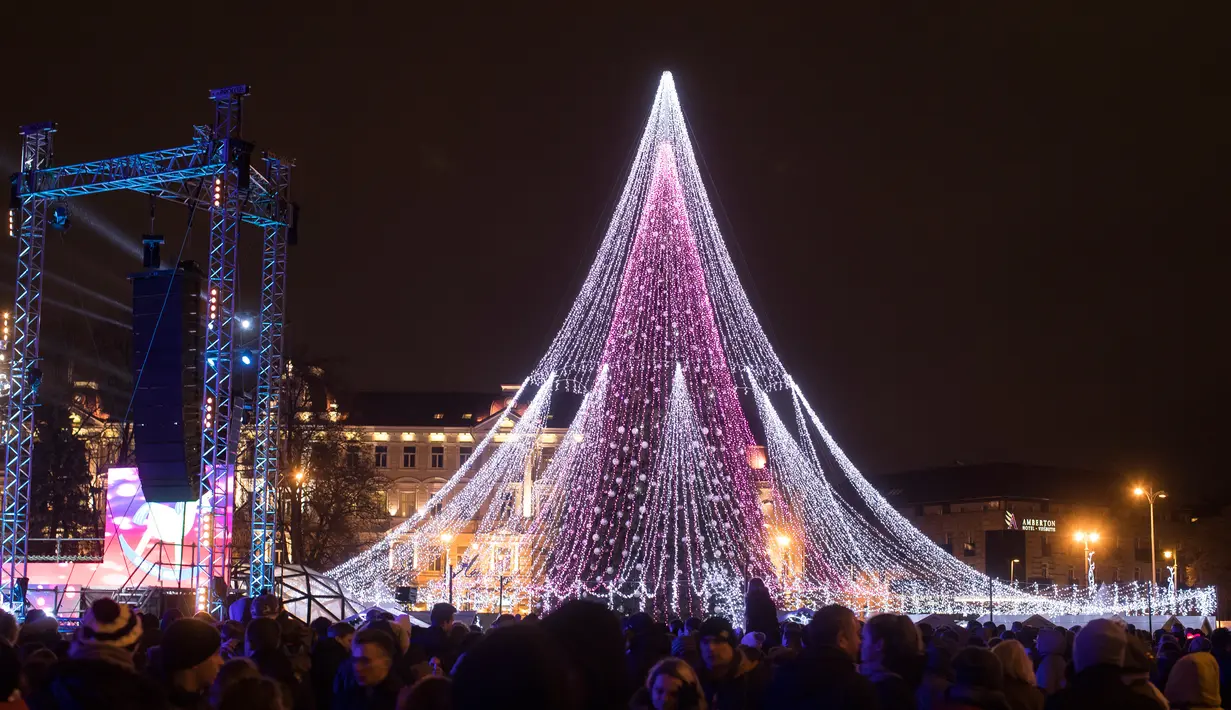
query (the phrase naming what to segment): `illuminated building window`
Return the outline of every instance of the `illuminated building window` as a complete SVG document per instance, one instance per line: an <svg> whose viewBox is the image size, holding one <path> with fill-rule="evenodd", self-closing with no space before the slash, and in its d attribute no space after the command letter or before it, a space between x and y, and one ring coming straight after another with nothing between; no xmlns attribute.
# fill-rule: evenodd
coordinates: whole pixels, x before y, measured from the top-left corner
<svg viewBox="0 0 1231 710"><path fill-rule="evenodd" d="M416 447L412 446L404 446L402 450L402 468L416 468Z"/></svg>
<svg viewBox="0 0 1231 710"><path fill-rule="evenodd" d="M348 446L346 452L346 465L352 467L357 467L359 464L359 456L360 454L358 446Z"/></svg>
<svg viewBox="0 0 1231 710"><path fill-rule="evenodd" d="M374 466L377 468L388 468L388 447L384 445L379 445L375 447Z"/></svg>
<svg viewBox="0 0 1231 710"><path fill-rule="evenodd" d="M461 416L463 420L472 420L473 418L473 414L471 413L465 413Z"/></svg>
<svg viewBox="0 0 1231 710"><path fill-rule="evenodd" d="M441 413L437 413L432 416L436 420L443 420L445 414Z"/></svg>
<svg viewBox="0 0 1231 710"><path fill-rule="evenodd" d="M459 465L465 465L465 464L471 455L473 450L472 447L465 446L467 447L459 447Z"/></svg>
<svg viewBox="0 0 1231 710"><path fill-rule="evenodd" d="M439 446L431 447L431 468L444 468L444 447Z"/></svg>
<svg viewBox="0 0 1231 710"><path fill-rule="evenodd" d="M413 514L415 506L415 491L400 491L399 494L400 517L408 517Z"/></svg>
<svg viewBox="0 0 1231 710"><path fill-rule="evenodd" d="M444 555L440 554L433 557L429 562L428 570L432 572L442 572L444 567Z"/></svg>

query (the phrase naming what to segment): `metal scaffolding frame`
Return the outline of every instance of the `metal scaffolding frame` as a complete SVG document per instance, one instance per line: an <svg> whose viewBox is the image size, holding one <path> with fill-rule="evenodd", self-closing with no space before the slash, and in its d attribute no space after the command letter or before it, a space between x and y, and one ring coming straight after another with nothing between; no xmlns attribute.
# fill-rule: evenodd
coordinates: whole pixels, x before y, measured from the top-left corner
<svg viewBox="0 0 1231 710"><path fill-rule="evenodd" d="M0 517L0 580L10 606L24 619L30 476L34 437L34 411L40 382L39 359L44 253L49 199L37 194L49 179L42 173L53 161L53 122L26 126L21 129L23 140L21 160L22 172L14 177L13 191L20 200L10 208L10 228L18 242L17 264L9 363L9 393L4 435L5 462L2 511Z"/></svg>
<svg viewBox="0 0 1231 710"><path fill-rule="evenodd" d="M254 468L252 492L252 520L249 592L254 594L275 588L275 550L277 526L277 492L280 488L279 445L278 433L283 365L283 337L287 243L287 225L271 225L264 228L258 366L258 383L256 399L257 424L254 445ZM282 196L284 204L289 192L290 164L267 152L264 157L270 192Z"/></svg>
<svg viewBox="0 0 1231 710"><path fill-rule="evenodd" d="M260 515L262 531L276 526L278 408L277 397L281 375L282 320L286 263L285 248L292 217L288 194L290 162L266 157L267 176L250 165L252 145L241 139L242 100L250 92L245 84L209 92L216 109L213 126L196 126L193 143L181 147L54 168L51 122L24 127L21 172L13 176L10 233L18 240L17 271L9 363L10 390L4 439L3 505L0 509L0 586L8 605L24 618L28 527L28 501L39 373L38 364L44 243L48 208L53 200L119 190L140 192L210 212L208 299L203 367L200 528L201 554L196 573L204 607L217 615L222 609L225 592L217 582L226 570L230 510L225 510L227 469L235 464L239 425L232 417L233 322L240 224L248 223L264 229L266 247L262 272L261 353L257 389L267 395L256 413L259 448L267 453L254 469L254 490L261 490ZM253 569L271 569L270 544L257 548L254 533Z"/></svg>

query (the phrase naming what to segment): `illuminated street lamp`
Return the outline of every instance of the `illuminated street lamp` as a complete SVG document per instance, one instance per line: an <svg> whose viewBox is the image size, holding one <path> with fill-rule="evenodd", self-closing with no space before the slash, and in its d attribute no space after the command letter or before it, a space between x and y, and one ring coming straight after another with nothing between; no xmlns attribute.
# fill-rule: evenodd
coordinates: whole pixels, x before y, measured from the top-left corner
<svg viewBox="0 0 1231 710"><path fill-rule="evenodd" d="M1010 579L1011 583L1015 581L1015 564L1020 563L1020 559L1011 559L1010 561L1011 565L1010 570Z"/></svg>
<svg viewBox="0 0 1231 710"><path fill-rule="evenodd" d="M1087 588L1093 586L1093 565L1092 561L1093 551L1090 550L1090 544L1099 542L1100 534L1096 531L1089 532L1081 531L1077 531L1074 536L1075 540L1083 543L1085 552L1085 568L1087 579Z"/></svg>
<svg viewBox="0 0 1231 710"><path fill-rule="evenodd" d="M787 550L791 542L791 538L785 534L777 534L776 541L780 548L781 552L781 559L782 559L780 576L784 584L786 579L787 571Z"/></svg>
<svg viewBox="0 0 1231 710"><path fill-rule="evenodd" d="M1154 503L1156 499L1162 499L1168 497L1165 491L1154 491L1151 485L1138 485L1133 489L1134 496L1143 497L1148 501L1149 507L1151 547L1151 576L1148 601L1149 629L1153 633L1152 622L1152 607L1157 577L1156 566L1156 553L1154 513Z"/></svg>

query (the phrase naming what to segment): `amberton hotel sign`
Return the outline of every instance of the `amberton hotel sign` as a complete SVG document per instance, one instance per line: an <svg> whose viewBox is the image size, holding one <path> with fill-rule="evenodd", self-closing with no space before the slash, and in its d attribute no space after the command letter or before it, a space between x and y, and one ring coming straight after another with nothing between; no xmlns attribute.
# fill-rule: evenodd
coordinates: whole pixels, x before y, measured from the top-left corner
<svg viewBox="0 0 1231 710"><path fill-rule="evenodd" d="M1055 532L1056 528L1056 521L1051 519L1027 518L1018 519L1013 512L1005 512L1005 519L1007 528L1013 530L1048 532Z"/></svg>

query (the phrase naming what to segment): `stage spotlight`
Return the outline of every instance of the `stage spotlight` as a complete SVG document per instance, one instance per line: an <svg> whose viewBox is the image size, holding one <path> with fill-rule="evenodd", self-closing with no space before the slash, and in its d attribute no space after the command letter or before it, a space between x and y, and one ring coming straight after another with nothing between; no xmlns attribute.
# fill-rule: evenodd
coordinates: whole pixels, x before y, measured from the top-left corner
<svg viewBox="0 0 1231 710"><path fill-rule="evenodd" d="M51 215L49 226L53 229L60 231L67 231L71 226L70 212L67 203L59 203L54 205Z"/></svg>
<svg viewBox="0 0 1231 710"><path fill-rule="evenodd" d="M239 324L242 330L247 330L251 329L252 325L252 319L247 316L241 316L239 319Z"/></svg>
<svg viewBox="0 0 1231 710"><path fill-rule="evenodd" d="M243 351L240 355L240 362L245 366L249 366L253 364L254 358L250 351Z"/></svg>

